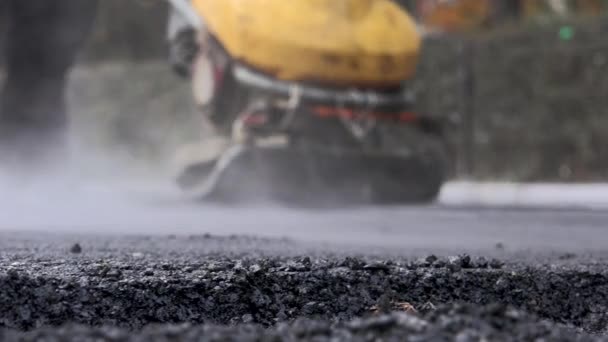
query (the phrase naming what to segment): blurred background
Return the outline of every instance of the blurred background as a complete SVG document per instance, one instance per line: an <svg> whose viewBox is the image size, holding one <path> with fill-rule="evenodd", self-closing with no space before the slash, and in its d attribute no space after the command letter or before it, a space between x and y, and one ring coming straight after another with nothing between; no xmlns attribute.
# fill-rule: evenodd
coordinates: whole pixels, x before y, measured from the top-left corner
<svg viewBox="0 0 608 342"><path fill-rule="evenodd" d="M427 33L415 85L418 92L418 111L447 118L450 147L456 159L452 176L461 179L515 181L552 181L579 182L608 180L608 96L608 42L604 35L608 30L608 0L399 0L418 20ZM173 74L167 61L168 47L166 41L167 4L160 0L102 0L94 32L72 76L69 99L82 157L91 159L91 172L108 172L102 168L117 164L108 161L129 160L134 167L149 171L162 169L178 145L198 140L205 132L202 121L192 103L189 84ZM110 159L95 163L103 155Z"/></svg>

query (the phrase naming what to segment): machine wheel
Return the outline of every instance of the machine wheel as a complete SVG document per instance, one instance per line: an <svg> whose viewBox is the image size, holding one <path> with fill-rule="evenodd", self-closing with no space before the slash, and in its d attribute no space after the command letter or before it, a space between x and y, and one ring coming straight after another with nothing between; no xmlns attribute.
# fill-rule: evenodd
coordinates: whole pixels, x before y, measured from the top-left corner
<svg viewBox="0 0 608 342"><path fill-rule="evenodd" d="M448 159L445 145L443 139L438 135L419 132L415 134L417 144L422 147L413 156L391 166L387 168L372 180L372 190L371 201L376 204L386 205L397 204L428 204L434 202L438 197L448 175ZM409 146L414 146L414 142L409 142Z"/></svg>
<svg viewBox="0 0 608 342"><path fill-rule="evenodd" d="M374 204L388 205L395 204L426 204L434 202L438 197L445 180L445 165L438 160L424 160L420 159L415 161L411 161L406 169L398 166L391 170L389 177L395 177L396 179L388 179L374 180L372 187L372 194L371 199ZM403 177L407 179L399 179L399 177Z"/></svg>

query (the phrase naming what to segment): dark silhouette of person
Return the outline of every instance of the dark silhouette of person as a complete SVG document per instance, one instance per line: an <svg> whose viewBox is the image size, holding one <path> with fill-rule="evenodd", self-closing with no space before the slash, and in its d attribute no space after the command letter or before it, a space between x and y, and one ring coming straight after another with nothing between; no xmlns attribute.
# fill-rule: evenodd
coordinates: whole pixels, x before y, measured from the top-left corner
<svg viewBox="0 0 608 342"><path fill-rule="evenodd" d="M0 95L0 168L8 158L13 162L46 162L53 158L56 152L64 153L67 141L68 117L66 102L66 90L68 73L76 61L77 56L91 31L97 10L98 0L0 0L0 10L5 21L6 41L3 47L6 75Z"/></svg>

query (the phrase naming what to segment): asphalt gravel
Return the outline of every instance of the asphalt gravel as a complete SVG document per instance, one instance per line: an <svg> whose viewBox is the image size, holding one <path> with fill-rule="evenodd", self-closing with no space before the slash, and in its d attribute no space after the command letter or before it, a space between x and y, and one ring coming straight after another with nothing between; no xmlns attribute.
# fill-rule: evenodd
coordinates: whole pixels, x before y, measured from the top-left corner
<svg viewBox="0 0 608 342"><path fill-rule="evenodd" d="M225 208L197 205L147 193L124 196L102 190L45 192L34 189L1 198L0 225L0 340L47 341L78 341L253 340L257 341L296 340L340 341L355 340L516 340L604 340L608 335L608 239L604 239L608 212L600 210L452 206L361 208L337 208L329 210L297 210L273 207Z"/></svg>
<svg viewBox="0 0 608 342"><path fill-rule="evenodd" d="M60 328L45 328L25 333L10 331L0 332L0 338L18 341L162 341L331 341L515 341L604 341L601 337L577 332L571 329L542 320L510 307L499 305L491 305L479 307L468 305L445 305L423 314L407 314L398 312L357 319L346 323L331 323L326 321L306 319L299 319L289 323L280 323L268 329L259 325L245 324L229 327L206 324L202 325L183 324L177 325L151 325L137 332L113 327L93 327L78 325L67 325Z"/></svg>
<svg viewBox="0 0 608 342"><path fill-rule="evenodd" d="M606 254L546 253L537 254L495 245L494 252L482 255L418 255L396 250L350 249L346 247L303 243L296 240L241 236L191 235L146 236L30 233L7 233L0 233L0 325L6 340L83 340L96 337L111 341L134 340L196 340L206 338L241 340L372 340L379 337L396 340L408 335L413 340L478 340L482 337L504 340L543 338L547 340L590 340L604 338L608 324L608 272L605 267ZM412 307L417 311L403 310Z"/></svg>

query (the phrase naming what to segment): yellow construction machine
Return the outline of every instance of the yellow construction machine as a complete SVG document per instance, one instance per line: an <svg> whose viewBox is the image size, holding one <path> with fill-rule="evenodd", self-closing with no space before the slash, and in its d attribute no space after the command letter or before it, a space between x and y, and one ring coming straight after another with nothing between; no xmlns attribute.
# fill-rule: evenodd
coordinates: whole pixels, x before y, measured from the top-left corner
<svg viewBox="0 0 608 342"><path fill-rule="evenodd" d="M420 53L421 37L415 21L407 11L391 0L201 0L185 1L171 0L174 6L196 31L197 54L192 63L191 79L195 97L201 109L213 124L221 138L217 154L185 166L177 181L183 190L203 199L267 199L320 202L325 201L380 203L427 202L435 200L445 179L445 155L439 122L415 111L412 84Z"/></svg>

